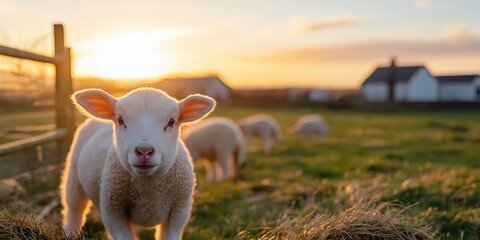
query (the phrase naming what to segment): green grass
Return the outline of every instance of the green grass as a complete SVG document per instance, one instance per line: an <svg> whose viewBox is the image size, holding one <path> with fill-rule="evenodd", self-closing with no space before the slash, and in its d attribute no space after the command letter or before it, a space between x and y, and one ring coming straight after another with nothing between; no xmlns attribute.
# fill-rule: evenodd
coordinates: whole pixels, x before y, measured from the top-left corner
<svg viewBox="0 0 480 240"><path fill-rule="evenodd" d="M392 201L408 208L403 214L416 218L429 225L437 232L436 238L449 239L476 239L480 237L480 145L477 140L480 133L480 111L361 112L350 110L299 109L289 108L229 109L223 108L216 111L215 115L237 119L258 112L266 112L279 120L284 134L301 114L320 113L329 125L331 131L325 142L318 144L305 144L302 140L284 135L270 156L259 152L250 152L239 180L209 185L204 184L204 177L200 171L195 206L192 219L186 230L185 239L232 239L242 230L255 229L275 226L285 211L302 210L308 201L316 201L318 213L338 213L360 201L373 199L378 204Z"/></svg>
<svg viewBox="0 0 480 240"><path fill-rule="evenodd" d="M215 110L214 115L237 119L261 112L270 114L280 122L283 134L282 139L270 155L265 155L260 151L250 151L238 179L206 185L203 165L196 166L198 182L195 197L195 204L190 221L185 230L184 239L234 239L244 230L252 236L259 234L267 227L277 226L284 215L291 212L299 214L313 203L317 214L338 214L362 201L373 201L373 205L389 202L394 203L405 217L416 219L424 225L429 225L438 239L480 239L480 111L414 111L370 112L350 110L336 110L301 108L244 108L225 107ZM287 130L300 115L318 113L324 117L330 128L330 134L323 143L306 143L301 139L285 135ZM88 230L101 229L95 221L89 221ZM150 239L152 235L148 232L141 235L143 239Z"/></svg>

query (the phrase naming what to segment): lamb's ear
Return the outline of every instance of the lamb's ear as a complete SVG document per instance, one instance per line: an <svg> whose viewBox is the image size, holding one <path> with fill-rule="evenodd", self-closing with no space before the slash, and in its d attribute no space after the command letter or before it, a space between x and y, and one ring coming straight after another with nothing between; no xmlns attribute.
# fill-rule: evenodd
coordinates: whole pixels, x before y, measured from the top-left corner
<svg viewBox="0 0 480 240"><path fill-rule="evenodd" d="M210 97L203 95L198 94L194 94L188 96L179 102L179 110L180 114L178 122L181 123L185 123L195 121L200 119L204 117L210 113L214 109L215 105L215 100Z"/></svg>
<svg viewBox="0 0 480 240"><path fill-rule="evenodd" d="M74 102L78 109L90 116L96 118L103 120L114 120L116 116L115 115L115 106L117 99L112 96L106 92L100 89L86 89L84 90L78 91L73 94L72 98Z"/></svg>

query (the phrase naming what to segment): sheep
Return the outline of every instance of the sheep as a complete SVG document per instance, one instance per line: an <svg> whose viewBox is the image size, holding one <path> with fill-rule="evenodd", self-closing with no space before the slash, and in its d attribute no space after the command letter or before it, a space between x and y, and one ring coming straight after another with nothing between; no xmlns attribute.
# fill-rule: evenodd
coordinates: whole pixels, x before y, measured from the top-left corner
<svg viewBox="0 0 480 240"><path fill-rule="evenodd" d="M260 138L262 142L263 148L265 154L269 154L274 145L279 141L280 137L280 128L278 122L272 117L266 114L257 114L239 120L237 121L243 133L248 144L246 145L250 145L254 137Z"/></svg>
<svg viewBox="0 0 480 240"><path fill-rule="evenodd" d="M204 161L206 168L206 182L209 183L215 180L220 181L232 176L238 176L239 170L244 161L245 155L245 145L243 136L240 129L237 124L228 118L218 117L214 117L205 120L199 124L186 129L182 137L186 145L195 164L202 158L208 161ZM233 158L233 170L231 164Z"/></svg>
<svg viewBox="0 0 480 240"><path fill-rule="evenodd" d="M290 129L289 134L294 135L301 136L307 139L313 139L318 141L322 141L326 136L328 132L328 128L326 123L320 115L313 114L309 115L305 115L299 118L296 122L294 126Z"/></svg>
<svg viewBox="0 0 480 240"><path fill-rule="evenodd" d="M99 212L108 234L112 239L137 239L133 231L136 226L155 227L157 239L181 239L183 231L191 213L195 180L191 159L183 143L179 138L181 124L199 120L211 112L215 105L215 101L209 97L195 94L178 101L162 91L154 88L139 88L117 99L100 89L89 89L76 92L72 97L78 109L91 118L82 124L77 131L66 160L66 165L60 187L63 210L63 229L68 236L75 235L84 223L89 207L92 203Z"/></svg>

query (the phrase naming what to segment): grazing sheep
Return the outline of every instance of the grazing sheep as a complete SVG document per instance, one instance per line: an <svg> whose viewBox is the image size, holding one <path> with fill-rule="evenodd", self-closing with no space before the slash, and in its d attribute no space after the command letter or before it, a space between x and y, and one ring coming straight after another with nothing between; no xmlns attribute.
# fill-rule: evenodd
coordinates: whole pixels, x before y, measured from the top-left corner
<svg viewBox="0 0 480 240"><path fill-rule="evenodd" d="M191 95L180 101L170 97L165 92L151 88L139 88L118 99L99 89L89 89L77 92L73 96L76 106L93 119L87 120L77 131L66 162L65 170L60 188L62 197L64 229L67 235L77 232L85 222L88 206L92 203L99 211L108 233L114 239L136 239L132 231L133 226L156 227L156 239L180 239L191 212L193 191L195 183L193 168L189 155L179 137L179 128L182 123L196 121L213 110L215 103L213 99L200 95Z"/></svg>
<svg viewBox="0 0 480 240"><path fill-rule="evenodd" d="M199 124L186 129L182 137L195 164L201 158L209 161L205 161L207 176L207 182L223 180L232 175L237 176L240 168L244 161L245 149L243 136L240 129L236 123L229 119L220 117L213 117L205 120ZM233 170L231 164L233 158Z"/></svg>
<svg viewBox="0 0 480 240"><path fill-rule="evenodd" d="M307 139L314 139L318 141L322 141L325 137L328 132L328 128L323 118L319 115L314 114L310 115L306 115L301 117L297 120L295 124L290 130L290 134L295 135L301 136Z"/></svg>
<svg viewBox="0 0 480 240"><path fill-rule="evenodd" d="M274 145L279 141L280 135L280 128L278 122L272 117L266 114L257 114L239 120L238 123L245 137L249 146L252 142L253 138L257 137L261 139L263 147L264 153L269 154Z"/></svg>

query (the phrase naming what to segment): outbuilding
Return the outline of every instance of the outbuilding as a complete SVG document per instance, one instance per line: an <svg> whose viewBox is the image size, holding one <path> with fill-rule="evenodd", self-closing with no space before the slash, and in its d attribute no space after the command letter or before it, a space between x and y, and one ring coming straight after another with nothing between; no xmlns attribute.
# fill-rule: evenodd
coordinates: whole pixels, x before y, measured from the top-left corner
<svg viewBox="0 0 480 240"><path fill-rule="evenodd" d="M436 76L440 84L440 91L441 101L452 102L476 102L480 101L480 75L454 75L452 76Z"/></svg>
<svg viewBox="0 0 480 240"><path fill-rule="evenodd" d="M439 92L439 81L423 66L404 66L400 67L395 65L395 61L393 60L391 66L379 67L362 83L361 90L364 99L370 102L383 102L387 101L402 102L435 102L440 99Z"/></svg>
<svg viewBox="0 0 480 240"><path fill-rule="evenodd" d="M204 77L189 77L169 78L165 79L158 83L154 84L154 87L161 89L165 91L170 95L175 97L181 99L191 94L198 93L210 96L211 97L218 101L229 99L232 93L232 89L223 82L219 77L215 76L206 76Z"/></svg>

